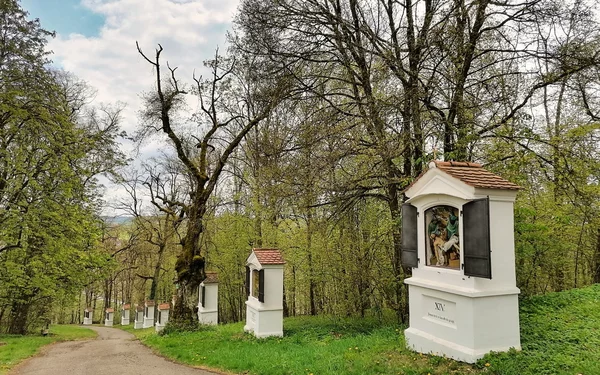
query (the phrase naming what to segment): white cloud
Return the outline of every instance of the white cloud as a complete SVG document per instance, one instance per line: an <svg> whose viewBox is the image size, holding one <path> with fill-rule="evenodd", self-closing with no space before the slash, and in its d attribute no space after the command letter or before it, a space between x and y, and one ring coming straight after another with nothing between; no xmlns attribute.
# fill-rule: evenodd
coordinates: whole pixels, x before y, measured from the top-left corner
<svg viewBox="0 0 600 375"><path fill-rule="evenodd" d="M79 34L59 35L49 43L50 49L54 51L54 60L64 68L87 82L97 90L96 103L107 103L124 102L127 106L123 113L123 129L131 134L135 131L138 123L137 114L141 105L140 94L152 88L154 75L151 67L137 52L135 42L139 42L140 46L149 56L153 56L158 43L164 47L162 61L178 67L178 77L184 81L190 82L193 70L202 71L203 61L211 58L218 46L224 51L225 33L230 26L239 0L83 0L82 4L94 12L104 16L106 21L97 37L86 37ZM113 187L108 189L105 195L106 200L113 200L120 189ZM154 154L156 150L149 147L144 147L141 158ZM124 145L124 150L130 152L133 147Z"/></svg>

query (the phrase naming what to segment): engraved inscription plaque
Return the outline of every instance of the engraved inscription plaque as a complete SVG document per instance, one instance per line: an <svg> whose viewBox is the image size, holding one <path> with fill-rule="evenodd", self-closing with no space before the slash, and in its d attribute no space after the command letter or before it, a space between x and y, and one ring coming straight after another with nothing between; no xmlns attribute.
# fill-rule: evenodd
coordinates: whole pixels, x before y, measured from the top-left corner
<svg viewBox="0 0 600 375"><path fill-rule="evenodd" d="M423 295L424 310L425 314L424 319L453 328L456 328L456 303L435 297Z"/></svg>

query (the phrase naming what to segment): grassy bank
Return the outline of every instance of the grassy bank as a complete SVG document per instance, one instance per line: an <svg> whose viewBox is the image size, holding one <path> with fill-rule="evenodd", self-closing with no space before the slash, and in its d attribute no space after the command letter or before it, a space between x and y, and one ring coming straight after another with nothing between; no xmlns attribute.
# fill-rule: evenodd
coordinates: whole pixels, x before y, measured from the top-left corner
<svg viewBox="0 0 600 375"><path fill-rule="evenodd" d="M96 337L97 333L89 329L77 326L63 325L50 326L49 335L45 337L38 335L28 335L24 336L12 335L0 335L0 374L5 374L10 369L23 360L36 354L42 346L59 341L64 341L86 339Z"/></svg>
<svg viewBox="0 0 600 375"><path fill-rule="evenodd" d="M500 374L504 375L577 374L592 375L600 373L600 285L528 299L521 302L521 316L522 352L492 353L473 366L434 356L420 355L405 349L403 327L378 322L374 320L338 319L323 317L305 317L289 318L284 321L285 337L260 340L242 332L243 323L223 325L191 333L175 333L160 337L154 334L152 329L131 331L144 343L167 357L186 364L226 370L231 372L266 375L293 374L407 374Z"/></svg>
<svg viewBox="0 0 600 375"><path fill-rule="evenodd" d="M522 302L520 311L522 344L523 351L519 353L502 353L491 355L485 358L490 364L494 374L510 375L529 374L545 375L562 374L574 374L593 375L600 374L600 284L590 287L532 298Z"/></svg>

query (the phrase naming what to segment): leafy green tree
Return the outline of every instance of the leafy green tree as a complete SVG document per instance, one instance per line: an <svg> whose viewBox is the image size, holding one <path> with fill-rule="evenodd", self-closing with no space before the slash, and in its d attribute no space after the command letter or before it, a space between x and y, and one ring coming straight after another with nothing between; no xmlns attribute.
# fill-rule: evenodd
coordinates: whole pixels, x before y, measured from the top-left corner
<svg viewBox="0 0 600 375"><path fill-rule="evenodd" d="M50 310L54 298L61 292L77 293L87 271L104 265L106 259L95 251L99 228L96 216L98 209L98 187L95 178L99 173L108 172L124 161L116 146L118 133L119 110L106 107L87 112L81 105L83 92L74 87L85 87L73 77L61 72L51 71L47 66L46 38L53 34L41 28L38 20L30 21L16 0L3 0L0 4L0 83L0 308L1 324L11 333L24 333Z"/></svg>

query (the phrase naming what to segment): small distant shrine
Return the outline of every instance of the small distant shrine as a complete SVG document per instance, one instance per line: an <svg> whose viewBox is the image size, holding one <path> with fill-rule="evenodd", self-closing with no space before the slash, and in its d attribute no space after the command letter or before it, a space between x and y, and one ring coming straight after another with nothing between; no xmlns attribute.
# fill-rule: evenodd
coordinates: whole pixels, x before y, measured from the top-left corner
<svg viewBox="0 0 600 375"><path fill-rule="evenodd" d="M136 305L136 309L134 321L134 329L140 329L144 328L144 314L145 310L144 306L140 305Z"/></svg>
<svg viewBox="0 0 600 375"><path fill-rule="evenodd" d="M247 309L246 314L246 323L244 327L244 331L253 333L256 337L283 336L283 268L285 263L281 253L278 249L253 249L246 262L246 283L248 298L246 302Z"/></svg>
<svg viewBox="0 0 600 375"><path fill-rule="evenodd" d="M143 328L149 328L154 326L154 308L155 304L153 300L147 300L146 302L145 300L144 319Z"/></svg>
<svg viewBox="0 0 600 375"><path fill-rule="evenodd" d="M84 311L84 316L83 325L90 325L92 324L93 316L93 308L89 307L86 307Z"/></svg>
<svg viewBox="0 0 600 375"><path fill-rule="evenodd" d="M131 305L129 304L125 304L122 306L121 315L121 325L126 326L124 325L129 325L130 321L130 311Z"/></svg>
<svg viewBox="0 0 600 375"><path fill-rule="evenodd" d="M168 303L163 303L158 305L158 318L155 327L155 331L159 333L162 329L163 330L169 319L170 304Z"/></svg>
<svg viewBox="0 0 600 375"><path fill-rule="evenodd" d="M109 327L113 326L114 314L114 309L112 308L107 308L105 311L105 326L109 326Z"/></svg>
<svg viewBox="0 0 600 375"><path fill-rule="evenodd" d="M402 264L412 268L412 276L404 281L409 287L410 327L404 331L408 347L418 352L442 355L466 362L473 363L490 351L508 351L511 347L520 350L518 299L520 291L516 286L514 240L514 222L513 205L520 187L486 170L476 163L434 161L429 164L429 169L403 192L408 199L402 207Z"/></svg>
<svg viewBox="0 0 600 375"><path fill-rule="evenodd" d="M206 272L206 279L200 284L199 293L198 316L199 321L201 324L218 325L218 274L215 272Z"/></svg>

